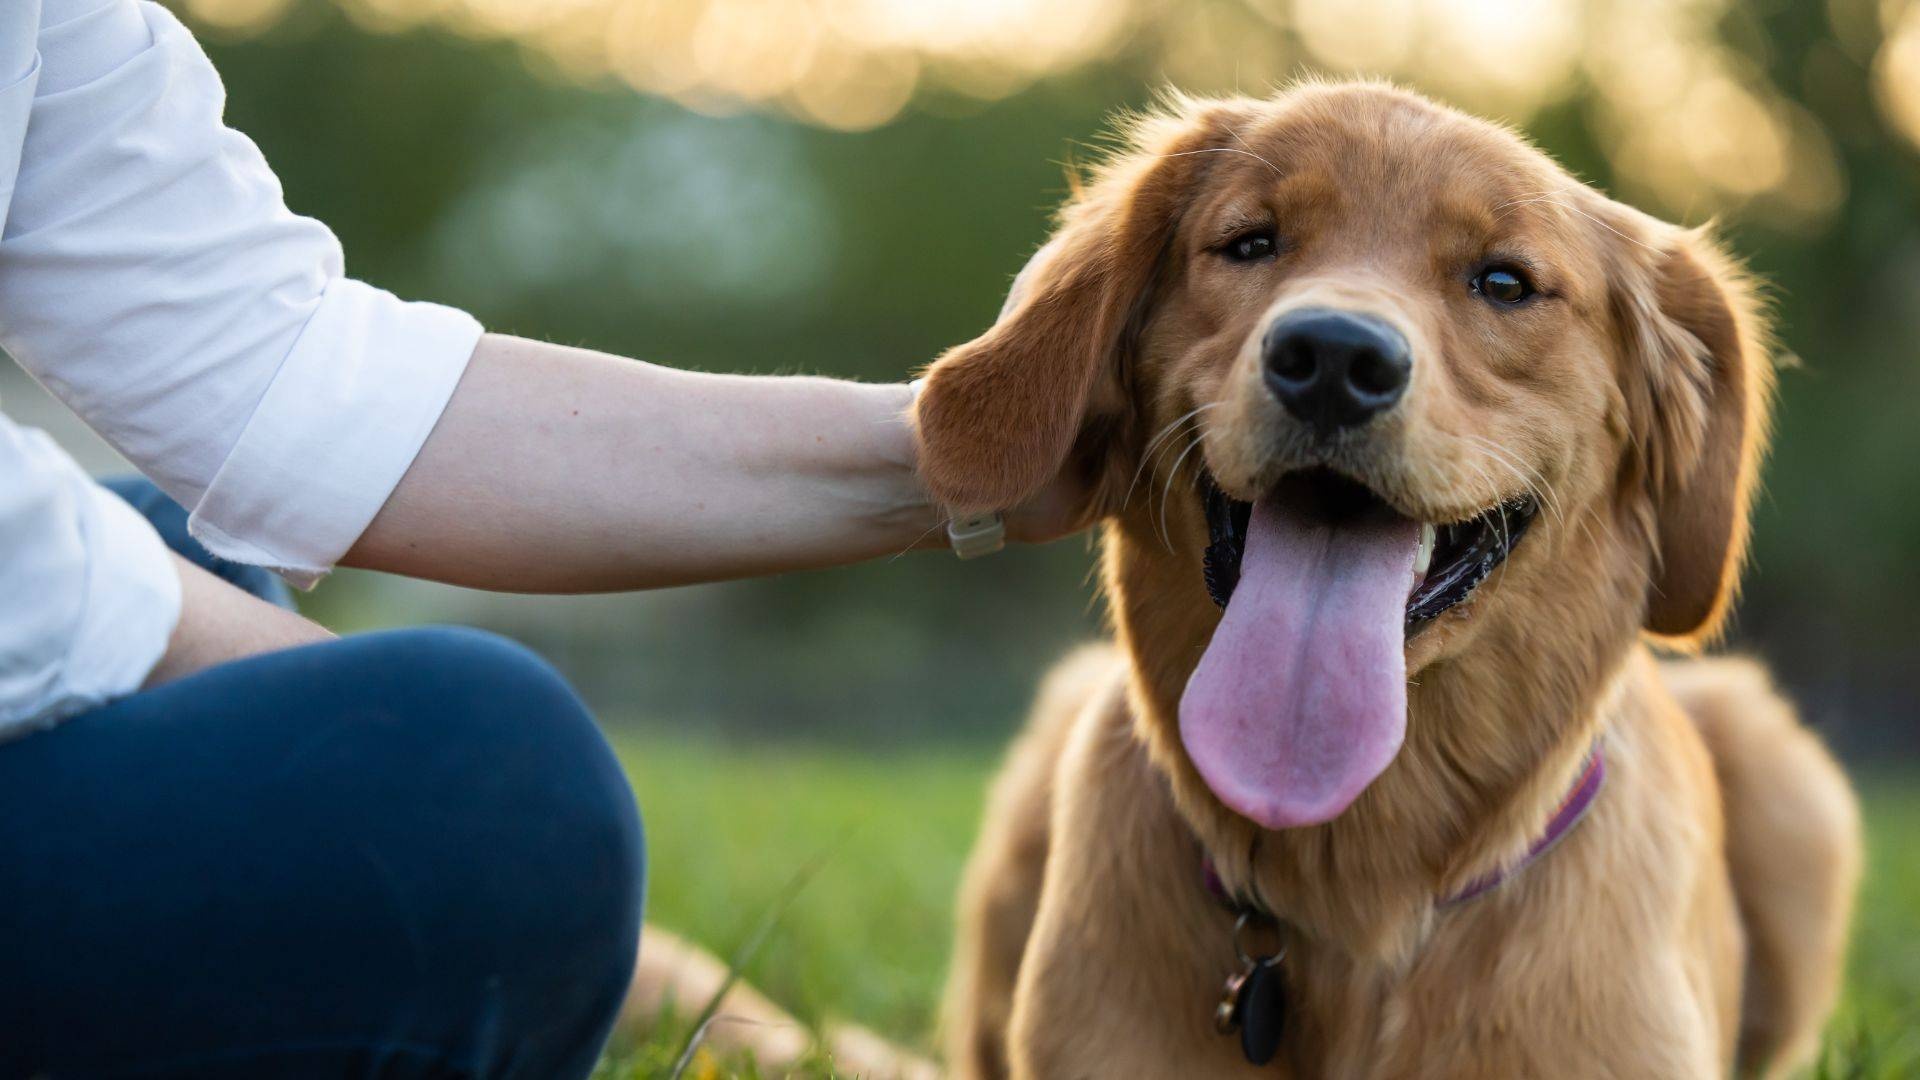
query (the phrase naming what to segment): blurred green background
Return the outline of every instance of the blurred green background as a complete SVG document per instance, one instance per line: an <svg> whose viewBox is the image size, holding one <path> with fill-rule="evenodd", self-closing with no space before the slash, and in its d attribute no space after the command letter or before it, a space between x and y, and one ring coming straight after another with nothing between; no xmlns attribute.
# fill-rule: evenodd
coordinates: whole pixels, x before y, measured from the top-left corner
<svg viewBox="0 0 1920 1080"><path fill-rule="evenodd" d="M1777 293L1784 344L1802 363L1785 377L1779 434L1734 646L1766 655L1819 724L1852 755L1920 754L1920 570L1920 111L1920 4L1889 1L1488 4L1434 0L1218 0L1200 3L1088 0L177 0L229 84L229 122L256 138L284 181L291 206L326 221L343 237L351 272L404 295L465 306L491 327L693 368L896 378L989 324L1011 275L1042 238L1069 160L1085 160L1113 109L1145 102L1157 86L1253 92L1307 71L1383 73L1520 125L1583 176L1677 221L1719 219ZM342 628L448 618L500 628L554 656L609 719L739 735L896 741L996 739L1012 726L1035 676L1067 641L1096 632L1082 543L974 564L917 556L855 569L652 596L581 600L503 599L343 574L313 597L314 609Z"/></svg>
<svg viewBox="0 0 1920 1080"><path fill-rule="evenodd" d="M167 0L200 34L229 87L228 121L257 140L284 181L289 203L340 233L352 273L404 295L464 306L493 328L694 368L894 379L985 327L1109 114L1169 84L1200 92L1260 91L1306 72L1385 74L1523 128L1582 176L1659 214L1693 224L1716 217L1775 290L1783 342L1792 355L1747 589L1731 645L1766 657L1815 723L1868 778L1878 851L1857 1011L1879 1033L1909 1031L1920 980L1920 876L1904 852L1920 814L1904 790L1920 744L1920 218L1920 3L1915 0L1594 0L1508 4L1429 0ZM809 1011L837 1006L905 1037L925 1034L953 880L976 813L979 783L1040 673L1069 643L1099 633L1083 542L969 563L923 554L851 569L643 596L558 599L497 597L343 571L307 599L308 610L340 630L439 620L484 625L529 642L574 678L632 758L654 834L655 913L721 946L756 915L793 868L845 830L880 829L816 885L823 899L755 970L784 999ZM6 383L10 412L35 409L15 380Z"/></svg>

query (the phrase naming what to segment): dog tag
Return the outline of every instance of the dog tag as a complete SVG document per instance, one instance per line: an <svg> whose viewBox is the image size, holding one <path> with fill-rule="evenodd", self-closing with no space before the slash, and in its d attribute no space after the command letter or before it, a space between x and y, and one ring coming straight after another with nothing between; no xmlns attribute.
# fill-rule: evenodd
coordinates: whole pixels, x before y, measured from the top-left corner
<svg viewBox="0 0 1920 1080"><path fill-rule="evenodd" d="M1271 920L1271 916L1261 916L1253 908L1241 907L1238 911L1233 933L1233 947L1242 967L1227 980L1214 1014L1216 1029L1223 1035L1239 1033L1243 1057L1254 1066L1266 1066L1276 1055L1284 1033L1287 1007L1285 977L1282 965L1285 955L1284 941L1278 951L1265 956L1257 956L1245 946L1242 935L1255 920ZM1217 895L1223 893L1209 865L1208 885Z"/></svg>
<svg viewBox="0 0 1920 1080"><path fill-rule="evenodd" d="M1279 966L1261 962L1255 964L1240 981L1235 1009L1239 1023L1241 1045L1245 1058L1253 1065L1264 1066L1273 1059L1280 1045L1284 1030L1286 1006L1286 994L1284 976Z"/></svg>
<svg viewBox="0 0 1920 1080"><path fill-rule="evenodd" d="M1252 969L1250 964L1247 969L1233 975L1226 982L1221 1000L1215 1010L1214 1018L1216 1030L1223 1035L1232 1034L1240 1028L1243 1009L1243 993L1247 980Z"/></svg>

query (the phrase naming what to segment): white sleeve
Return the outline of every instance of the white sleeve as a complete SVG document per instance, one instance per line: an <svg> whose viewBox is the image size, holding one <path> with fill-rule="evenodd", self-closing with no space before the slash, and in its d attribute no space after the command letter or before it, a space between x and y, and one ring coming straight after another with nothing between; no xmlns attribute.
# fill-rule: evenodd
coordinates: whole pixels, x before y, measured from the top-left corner
<svg viewBox="0 0 1920 1080"><path fill-rule="evenodd" d="M143 516L94 482L41 432L21 429L0 418L0 590L0 740L27 727L47 724L137 690L165 651L181 610L180 580L165 545Z"/></svg>
<svg viewBox="0 0 1920 1080"><path fill-rule="evenodd" d="M38 45L41 64L16 182L0 242L0 345L191 513L191 529L217 556L278 569L301 585L317 581L358 538L406 471L446 405L482 330L469 315L446 307L408 302L345 276L341 246L322 224L290 213L277 180L252 142L223 124L224 91L214 68L188 32L163 7L133 0L47 0Z"/></svg>

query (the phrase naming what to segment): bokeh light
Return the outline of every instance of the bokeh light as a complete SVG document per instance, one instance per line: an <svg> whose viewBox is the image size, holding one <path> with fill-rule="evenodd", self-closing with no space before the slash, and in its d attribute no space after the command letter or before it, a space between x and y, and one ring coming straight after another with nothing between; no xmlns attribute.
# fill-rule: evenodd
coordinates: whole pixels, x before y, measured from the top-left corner
<svg viewBox="0 0 1920 1080"><path fill-rule="evenodd" d="M1818 227L1846 194L1846 178L1832 138L1819 121L1774 85L1752 48L1735 49L1724 30L1746 14L1731 0L1539 0L1515 5L1446 0L889 0L333 0L368 28L392 30L432 24L477 37L516 40L571 79L613 79L703 112L768 111L833 129L870 130L933 97L999 100L1046 78L1094 63L1124 62L1146 78L1198 92L1259 91L1308 71L1386 76L1412 83L1473 109L1522 124L1542 110L1572 101L1585 110L1624 193L1671 211L1700 215L1730 208L1787 227ZM1876 107L1887 127L1920 146L1920 4L1909 0L1827 0L1824 13L1835 39L1872 67ZM181 0L190 13L209 25L244 34L273 25L290 0Z"/></svg>
<svg viewBox="0 0 1920 1080"><path fill-rule="evenodd" d="M1875 88L1880 107L1905 138L1920 146L1920 3L1909 1L1905 3L1888 2L1881 5L1886 39L1874 63Z"/></svg>

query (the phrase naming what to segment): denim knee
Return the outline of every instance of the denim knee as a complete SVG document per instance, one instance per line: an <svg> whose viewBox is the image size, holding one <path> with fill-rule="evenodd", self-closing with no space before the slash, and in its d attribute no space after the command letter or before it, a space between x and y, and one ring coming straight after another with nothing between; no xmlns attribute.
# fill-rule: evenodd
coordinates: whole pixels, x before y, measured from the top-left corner
<svg viewBox="0 0 1920 1080"><path fill-rule="evenodd" d="M610 920L632 925L620 933L637 941L645 879L644 836L634 796L624 770L585 705L557 669L530 649L498 635L467 628L433 627L360 635L380 655L374 666L387 670L372 679L395 678L433 704L408 710L414 722L432 726L438 738L463 747L465 766L508 804L490 808L542 825L535 833L549 856L558 848L598 867L596 896L568 896L566 903L593 903ZM630 968L632 952L610 960Z"/></svg>
<svg viewBox="0 0 1920 1080"><path fill-rule="evenodd" d="M570 1001L568 1032L556 1035L572 1065L545 1069L551 1075L584 1075L611 1029L631 978L639 941L645 882L644 835L625 773L583 703L555 668L525 647L493 634L462 628L426 628L361 635L337 643L365 650L359 680L397 711L399 722L423 727L413 734L424 747L413 766L436 795L437 811L462 815L460 830L484 821L490 846L483 856L509 878L497 887L444 900L466 910L481 934L513 937L492 975L552 1005L563 996Z"/></svg>
<svg viewBox="0 0 1920 1080"><path fill-rule="evenodd" d="M0 1037L0 1074L111 1075L127 1060L168 1064L148 1076L331 1076L589 1077L628 987L638 943L644 874L640 824L625 776L582 703L553 668L520 646L473 630L421 629L363 634L238 660L153 689L8 748L15 794L22 773L79 776L74 837L66 842L56 814L24 839L0 830L5 863L34 872L98 859L95 888L50 904L31 875L22 880L40 907L10 901L45 938L37 959L2 933L9 964L65 986L91 962L114 968L111 993L78 989L55 1001L68 1019L48 1030L83 1030L100 1013L138 1016L109 1026L141 1037L82 1039L57 1048L65 1068L13 1068L22 1049ZM122 880L139 882L141 902L128 911Z"/></svg>

